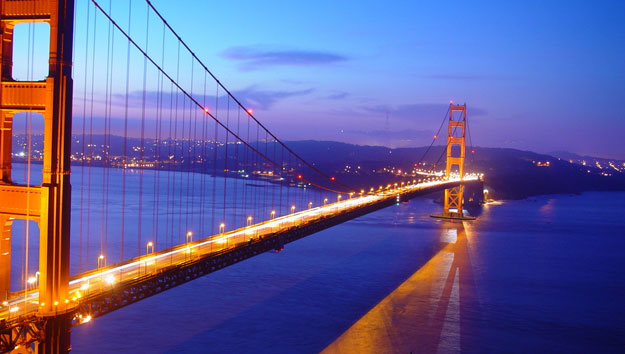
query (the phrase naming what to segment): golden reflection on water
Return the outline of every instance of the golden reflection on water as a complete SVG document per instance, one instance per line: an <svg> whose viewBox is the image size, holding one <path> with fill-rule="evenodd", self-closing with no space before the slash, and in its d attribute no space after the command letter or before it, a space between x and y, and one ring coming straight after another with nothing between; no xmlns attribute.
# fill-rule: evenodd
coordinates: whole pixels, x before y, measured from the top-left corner
<svg viewBox="0 0 625 354"><path fill-rule="evenodd" d="M462 222L452 222L446 221L441 223L441 250L397 288L355 323L331 344L321 352L325 354L336 353L413 353L460 352L470 339L469 328L463 328L463 317L467 316L467 311L477 311L477 303L473 272L469 248L471 237Z"/></svg>

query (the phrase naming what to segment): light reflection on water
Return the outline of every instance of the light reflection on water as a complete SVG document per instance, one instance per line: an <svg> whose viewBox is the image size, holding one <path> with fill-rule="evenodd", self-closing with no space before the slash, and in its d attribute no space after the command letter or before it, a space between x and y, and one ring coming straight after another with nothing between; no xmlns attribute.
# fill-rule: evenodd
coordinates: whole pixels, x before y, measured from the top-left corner
<svg viewBox="0 0 625 354"><path fill-rule="evenodd" d="M464 314L461 310L467 307L467 302L476 302L474 277L467 245L467 233L462 222L443 222L440 229L441 241L444 245L431 259L360 319L323 351L323 353L381 353L386 352L407 353L418 349L423 352L456 352L469 344L461 342L469 340L465 329L461 328Z"/></svg>

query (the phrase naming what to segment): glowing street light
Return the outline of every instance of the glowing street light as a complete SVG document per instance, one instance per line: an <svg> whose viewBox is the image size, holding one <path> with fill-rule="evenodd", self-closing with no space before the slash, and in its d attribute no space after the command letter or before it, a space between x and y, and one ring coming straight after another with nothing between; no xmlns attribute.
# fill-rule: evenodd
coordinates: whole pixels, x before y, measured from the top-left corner
<svg viewBox="0 0 625 354"><path fill-rule="evenodd" d="M153 254L154 251L154 243L151 241L149 241L146 245L146 255L149 254L149 253L150 248Z"/></svg>
<svg viewBox="0 0 625 354"><path fill-rule="evenodd" d="M339 195L341 194L337 195L337 201L338 203L341 199L341 195Z"/></svg>
<svg viewBox="0 0 625 354"><path fill-rule="evenodd" d="M294 206L296 205L292 205L291 208L291 213L294 213L296 207Z"/></svg>
<svg viewBox="0 0 625 354"><path fill-rule="evenodd" d="M224 233L225 231L225 223L222 222L219 226L219 233Z"/></svg>
<svg viewBox="0 0 625 354"><path fill-rule="evenodd" d="M350 200L351 199L354 193L355 192L350 192L349 195Z"/></svg>
<svg viewBox="0 0 625 354"><path fill-rule="evenodd" d="M97 268L103 267L105 264L105 256L102 254L100 254L97 260Z"/></svg>
<svg viewBox="0 0 625 354"><path fill-rule="evenodd" d="M110 274L105 277L105 282L111 285L115 282L115 277L111 274Z"/></svg>
<svg viewBox="0 0 625 354"><path fill-rule="evenodd" d="M38 270L33 277L29 277L27 280L27 283L31 285L38 283L39 278L40 274L40 273Z"/></svg>
<svg viewBox="0 0 625 354"><path fill-rule="evenodd" d="M192 241L192 237L193 235L192 231L188 231L186 234L186 241L187 243Z"/></svg>
<svg viewBox="0 0 625 354"><path fill-rule="evenodd" d="M328 201L328 198L324 198L324 204L325 206Z"/></svg>
<svg viewBox="0 0 625 354"><path fill-rule="evenodd" d="M270 212L270 218L273 220L275 216L276 212L277 211L273 210Z"/></svg>
<svg viewBox="0 0 625 354"><path fill-rule="evenodd" d="M247 219L247 227L251 226L252 222L253 218L252 220L252 216L248 216Z"/></svg>
<svg viewBox="0 0 625 354"><path fill-rule="evenodd" d="M308 205L308 209L311 209L313 203L311 202L309 202Z"/></svg>

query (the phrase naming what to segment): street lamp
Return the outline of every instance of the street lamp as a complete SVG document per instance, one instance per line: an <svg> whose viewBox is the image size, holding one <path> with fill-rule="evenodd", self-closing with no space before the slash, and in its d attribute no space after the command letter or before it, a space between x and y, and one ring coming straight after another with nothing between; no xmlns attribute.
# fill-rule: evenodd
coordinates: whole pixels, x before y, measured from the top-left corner
<svg viewBox="0 0 625 354"><path fill-rule="evenodd" d="M311 202L309 202L308 205L308 209L311 209L313 203Z"/></svg>
<svg viewBox="0 0 625 354"><path fill-rule="evenodd" d="M296 207L294 206L296 205L292 205L291 208L291 213L294 213Z"/></svg>
<svg viewBox="0 0 625 354"><path fill-rule="evenodd" d="M328 200L328 198L324 198L324 204L325 206Z"/></svg>
<svg viewBox="0 0 625 354"><path fill-rule="evenodd" d="M247 227L251 226L252 222L252 216L248 216L247 219Z"/></svg>
<svg viewBox="0 0 625 354"><path fill-rule="evenodd" d="M222 222L219 226L219 233L224 233L225 231L225 223Z"/></svg>
<svg viewBox="0 0 625 354"><path fill-rule="evenodd" d="M97 260L97 267L98 269L103 266L105 265L105 259L104 255L100 254Z"/></svg>
<svg viewBox="0 0 625 354"><path fill-rule="evenodd" d="M272 210L270 213L270 218L273 220L275 216L275 212L276 214L275 210Z"/></svg>
<svg viewBox="0 0 625 354"><path fill-rule="evenodd" d="M337 202L339 202L341 198L341 197L340 193L338 196L337 194Z"/></svg>
<svg viewBox="0 0 625 354"><path fill-rule="evenodd" d="M151 247L152 254L154 251L154 245L152 241L149 241L146 245L146 255L149 254L149 250Z"/></svg>
<svg viewBox="0 0 625 354"><path fill-rule="evenodd" d="M355 192L350 192L349 195L349 199L351 199L354 193Z"/></svg>
<svg viewBox="0 0 625 354"><path fill-rule="evenodd" d="M192 241L192 237L193 235L192 231L188 231L186 234L186 241L187 243Z"/></svg>
<svg viewBox="0 0 625 354"><path fill-rule="evenodd" d="M40 272L38 270L35 274L35 276L29 277L27 280L27 291L25 292L29 293L28 292L31 288L36 287L39 279Z"/></svg>
<svg viewBox="0 0 625 354"><path fill-rule="evenodd" d="M34 284L38 283L40 273L38 270L33 277L30 277L27 279L27 283L31 286Z"/></svg>

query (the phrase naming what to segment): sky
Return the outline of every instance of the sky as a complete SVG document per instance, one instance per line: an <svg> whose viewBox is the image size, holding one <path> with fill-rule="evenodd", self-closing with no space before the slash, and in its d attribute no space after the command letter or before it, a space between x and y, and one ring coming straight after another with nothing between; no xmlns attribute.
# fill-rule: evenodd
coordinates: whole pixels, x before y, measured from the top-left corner
<svg viewBox="0 0 625 354"><path fill-rule="evenodd" d="M153 4L214 74L243 102L254 109L255 116L283 140L303 139L332 140L368 145L421 146L429 144L446 112L449 102L466 103L473 144L479 146L506 147L545 153L560 150L596 156L625 159L625 111L621 108L625 95L625 1L365 1L258 1L152 0ZM85 37L80 25L85 22L84 13L77 11L76 25L75 72L80 71ZM141 82L140 66L131 73L133 82ZM133 18L131 25L134 29L143 27L142 19ZM80 80L75 77L75 97L80 97ZM144 1L134 0L133 9L145 5ZM166 55L170 60L176 54L171 48ZM85 1L77 0L78 11ZM115 46L126 46L118 39ZM138 42L143 35L137 31Z"/></svg>

